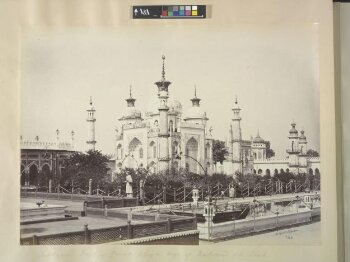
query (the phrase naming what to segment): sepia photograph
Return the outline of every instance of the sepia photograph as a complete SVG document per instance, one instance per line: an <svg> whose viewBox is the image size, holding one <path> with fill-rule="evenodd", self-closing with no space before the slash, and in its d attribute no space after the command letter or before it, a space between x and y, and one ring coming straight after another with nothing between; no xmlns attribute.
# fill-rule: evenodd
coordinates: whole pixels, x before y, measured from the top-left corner
<svg viewBox="0 0 350 262"><path fill-rule="evenodd" d="M321 245L321 192L320 107L318 29L318 23L262 24L242 24L225 27L211 25L200 28L196 25L162 27L155 25L136 27L119 26L112 29L94 29L72 28L57 32L28 30L24 35L21 45L21 65L20 196L20 245L71 245L94 244L134 245L234 245L238 243L255 244ZM170 17L187 8L196 11L199 7L191 5L164 9Z"/></svg>

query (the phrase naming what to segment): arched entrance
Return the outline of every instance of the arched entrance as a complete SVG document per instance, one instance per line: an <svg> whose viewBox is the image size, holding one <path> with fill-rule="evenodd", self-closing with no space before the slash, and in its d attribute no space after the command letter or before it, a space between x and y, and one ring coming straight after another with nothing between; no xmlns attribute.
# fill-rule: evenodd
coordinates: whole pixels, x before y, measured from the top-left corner
<svg viewBox="0 0 350 262"><path fill-rule="evenodd" d="M195 161L198 157L198 144L197 140L192 137L193 138L189 139L186 145L186 162L188 165L188 170L189 172L198 173L197 171L197 167L198 163ZM196 159L194 160L192 159Z"/></svg>
<svg viewBox="0 0 350 262"><path fill-rule="evenodd" d="M52 177L51 178L51 173L50 168L48 164L44 164L46 165L43 165L40 173L38 184L41 186L48 186L49 182L49 181Z"/></svg>
<svg viewBox="0 0 350 262"><path fill-rule="evenodd" d="M128 150L129 152L130 158L129 156L126 160L126 167L131 168L137 168L138 166L138 164L136 160L134 159L139 159L143 158L143 151L141 141L135 137L136 138L133 138L129 144Z"/></svg>
<svg viewBox="0 0 350 262"><path fill-rule="evenodd" d="M29 171L29 185L31 186L35 185L36 186L38 182L38 169L36 165L34 164L30 166Z"/></svg>

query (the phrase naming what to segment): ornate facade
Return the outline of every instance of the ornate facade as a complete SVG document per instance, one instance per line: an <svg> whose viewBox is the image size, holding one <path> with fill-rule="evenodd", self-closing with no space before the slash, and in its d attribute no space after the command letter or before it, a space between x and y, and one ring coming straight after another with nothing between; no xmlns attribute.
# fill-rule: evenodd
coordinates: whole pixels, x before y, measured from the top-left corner
<svg viewBox="0 0 350 262"><path fill-rule="evenodd" d="M227 159L222 163L224 164L217 163L216 168L216 172L228 174L235 174L241 172L244 174L251 173L257 173L263 175L268 174L273 175L281 171L286 172L288 171L294 174L320 173L320 157L307 157L307 139L303 130L299 132L296 128L296 124L292 122L288 137L288 146L286 151L287 155L284 159L278 159L274 157L270 158L267 157L267 146L269 142L260 137L259 132L254 139L246 140L242 139L242 132L240 124L241 119L240 114L240 109L236 98L236 100L233 108L233 116L229 130L229 138L226 144L229 153Z"/></svg>
<svg viewBox="0 0 350 262"><path fill-rule="evenodd" d="M191 172L202 174L206 171L210 174L213 170L212 151L212 147L213 141L207 125L208 118L205 111L200 106L200 99L197 97L196 90L194 96L191 100L192 106L187 112L183 113L181 103L170 96L169 89L171 82L166 80L164 63L165 57L163 56L163 65L161 79L154 84L157 86L157 91L144 114L135 106L136 99L132 95L130 87L130 96L126 100L126 107L119 120L118 128L116 130L116 171L119 172L121 168L128 167L132 168L141 167L147 168L152 172L158 172L173 168L177 169L182 168L186 168Z"/></svg>
<svg viewBox="0 0 350 262"><path fill-rule="evenodd" d="M59 130L56 130L56 142L46 142L40 141L38 136L32 141L26 141L21 139L21 186L37 186L39 173L42 173L44 178L48 181L48 179L52 179L57 178L61 175L63 160L75 151L74 148L74 131L71 132L72 142L70 143L60 141Z"/></svg>

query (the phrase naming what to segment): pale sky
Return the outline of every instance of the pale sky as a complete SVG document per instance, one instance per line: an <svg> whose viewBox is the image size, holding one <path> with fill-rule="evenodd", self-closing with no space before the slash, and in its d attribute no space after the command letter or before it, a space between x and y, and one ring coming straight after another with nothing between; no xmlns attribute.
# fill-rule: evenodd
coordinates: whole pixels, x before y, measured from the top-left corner
<svg viewBox="0 0 350 262"><path fill-rule="evenodd" d="M70 142L70 131L74 130L77 149L85 150L87 137L86 109L92 95L96 112L96 148L105 153L113 153L117 120L126 106L125 100L129 92L129 85L133 85L133 95L136 99L136 106L144 111L151 96L156 96L158 90L153 83L161 78L161 55L166 55L166 79L172 82L169 89L170 96L180 101L185 111L190 107L195 85L197 86L197 95L202 99L201 104L210 119L208 125L213 127L213 138L224 140L227 138L228 130L232 116L231 110L236 94L241 108L243 138L248 139L259 131L262 138L270 140L277 157L285 157L290 124L294 119L298 130L304 129L310 147L319 151L319 108L318 43L317 26L310 23L293 25L248 24L225 27L195 25L184 28L174 24L162 27L152 25L140 27L128 26L106 30L90 29L92 30L76 29L43 33L29 33L24 37L22 52L22 133L23 139L32 140L37 134L42 141L55 141L55 130L59 129L61 133L61 140Z"/></svg>

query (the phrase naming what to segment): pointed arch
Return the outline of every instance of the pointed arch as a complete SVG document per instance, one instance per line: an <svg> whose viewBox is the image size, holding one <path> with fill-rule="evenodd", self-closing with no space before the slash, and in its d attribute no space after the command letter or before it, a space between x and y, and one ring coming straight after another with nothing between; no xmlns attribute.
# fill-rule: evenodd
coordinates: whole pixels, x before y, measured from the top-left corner
<svg viewBox="0 0 350 262"><path fill-rule="evenodd" d="M38 166L36 164L32 164L29 169L29 185L37 185L38 181Z"/></svg>
<svg viewBox="0 0 350 262"><path fill-rule="evenodd" d="M126 166L130 168L137 168L138 164L136 159L140 159L140 156L144 157L143 156L143 151L141 151L142 145L141 141L138 138L134 137L130 142L128 147L129 155L131 156L126 159L128 160ZM139 154L142 153L142 155Z"/></svg>
<svg viewBox="0 0 350 262"><path fill-rule="evenodd" d="M118 159L122 159L123 157L123 151L122 146L123 145L119 144L117 146L116 158Z"/></svg>
<svg viewBox="0 0 350 262"><path fill-rule="evenodd" d="M46 163L42 165L40 174L38 184L48 186L49 181L52 177L51 173L51 169L48 163Z"/></svg>
<svg viewBox="0 0 350 262"><path fill-rule="evenodd" d="M149 144L148 153L148 158L156 158L157 156L157 152L156 143L153 141L152 140Z"/></svg>
<svg viewBox="0 0 350 262"><path fill-rule="evenodd" d="M193 137L192 137L187 141L186 146L186 155L189 157L186 157L186 163L188 163L188 167L190 172L197 173L197 167L198 163L195 161L198 161L198 141Z"/></svg>

